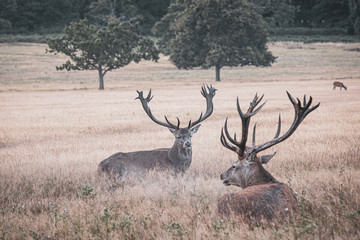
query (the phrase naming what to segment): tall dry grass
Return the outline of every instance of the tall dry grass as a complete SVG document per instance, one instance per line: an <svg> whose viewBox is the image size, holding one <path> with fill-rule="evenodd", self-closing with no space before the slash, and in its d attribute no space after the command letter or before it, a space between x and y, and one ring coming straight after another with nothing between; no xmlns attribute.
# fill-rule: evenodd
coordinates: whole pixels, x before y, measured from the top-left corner
<svg viewBox="0 0 360 240"><path fill-rule="evenodd" d="M134 64L108 74L105 78L105 91L97 91L96 72L55 72L54 65L63 62L64 57L44 54L46 46L39 44L0 45L0 211L0 238L7 239L217 239L358 239L360 234L360 130L360 69L360 52L346 50L358 48L360 44L319 44L277 43L269 46L278 59L272 68L225 68L222 72L223 82L214 83L214 70L178 71L163 57L159 64L149 63ZM224 120L228 115L230 131L240 133L240 120L236 111L236 97L239 96L241 106L245 110L256 92L265 94L267 104L252 120L252 124L257 123L257 142L264 142L272 138L275 132L278 113L282 114L283 132L290 126L293 116L292 106L286 95L286 89L295 97L313 96L315 104L321 102L320 107L309 115L290 138L269 150L278 152L266 167L277 179L290 185L297 194L301 211L300 215L283 224L252 228L237 221L230 222L211 219L211 213L221 195L242 189L222 186L219 174L227 169L236 158L235 154L221 146L219 139ZM173 121L178 116L184 126L190 118L195 120L205 108L205 102L199 91L201 83L212 83L218 90L214 100L214 114L205 121L193 139L193 163L184 176L175 177L166 173L152 172L143 179L132 178L122 182L116 182L96 175L98 163L115 152L171 147L174 139L168 130L153 123L144 113L139 102L134 100L137 89L146 91L151 87L155 96L150 104L153 114L160 118L165 114ZM332 90L333 79L341 80L349 87L347 91Z"/></svg>

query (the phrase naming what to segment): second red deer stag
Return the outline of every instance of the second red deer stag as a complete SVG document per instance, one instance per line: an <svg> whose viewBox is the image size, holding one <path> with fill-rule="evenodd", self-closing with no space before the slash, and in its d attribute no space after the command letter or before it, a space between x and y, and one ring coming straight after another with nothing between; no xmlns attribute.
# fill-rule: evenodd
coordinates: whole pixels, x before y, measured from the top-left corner
<svg viewBox="0 0 360 240"><path fill-rule="evenodd" d="M252 147L247 145L248 133L250 118L256 114L263 107L265 103L256 108L263 98L256 95L250 105L249 109L244 114L240 108L239 101L237 98L237 109L242 122L242 134L240 143L236 138L236 133L233 138L229 135L227 124L227 118L221 133L221 142L224 146L237 154L238 160L225 172L220 175L221 179L226 186L233 185L243 188L242 192L225 194L218 201L215 216L222 218L227 217L239 217L251 223L261 220L283 219L287 216L298 211L297 200L291 188L287 185L278 181L263 167L275 154L258 156L259 153L283 141L292 135L305 117L319 106L319 103L311 108L312 96L307 103L305 95L303 105L299 99L296 100L287 92L289 98L295 109L295 117L291 126L285 134L279 137L281 129L281 120L279 115L278 127L275 136L271 141L258 145L255 142L255 137L256 123L253 129Z"/></svg>
<svg viewBox="0 0 360 240"><path fill-rule="evenodd" d="M338 81L334 81L333 84L333 90L337 89L335 88L338 87L340 88L340 91L343 87L346 91L347 89L347 88L343 83Z"/></svg>
<svg viewBox="0 0 360 240"><path fill-rule="evenodd" d="M99 165L99 171L107 173L114 176L121 177L128 174L142 174L154 169L161 170L172 170L176 173L184 173L190 166L192 159L192 146L191 141L192 135L198 131L201 122L208 118L213 113L213 98L215 95L216 89L211 86L207 86L208 92L203 85L201 93L206 100L207 107L204 116L201 112L200 118L192 123L190 119L188 126L184 128L180 128L180 121L177 117L177 123L176 125L170 122L166 116L165 117L166 122L160 121L154 117L148 105L152 98L150 89L148 96L145 98L142 91L138 91L138 98L141 102L144 110L151 120L160 125L168 128L175 138L175 142L171 148L163 148L152 150L131 152L125 153L121 152L117 153L102 161Z"/></svg>

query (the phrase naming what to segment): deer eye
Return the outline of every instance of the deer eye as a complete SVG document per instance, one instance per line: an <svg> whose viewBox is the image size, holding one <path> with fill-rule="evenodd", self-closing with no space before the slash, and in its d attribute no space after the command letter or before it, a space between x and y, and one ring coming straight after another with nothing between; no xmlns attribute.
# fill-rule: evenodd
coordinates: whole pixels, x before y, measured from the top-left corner
<svg viewBox="0 0 360 240"><path fill-rule="evenodd" d="M232 168L233 169L237 168L233 165Z"/></svg>

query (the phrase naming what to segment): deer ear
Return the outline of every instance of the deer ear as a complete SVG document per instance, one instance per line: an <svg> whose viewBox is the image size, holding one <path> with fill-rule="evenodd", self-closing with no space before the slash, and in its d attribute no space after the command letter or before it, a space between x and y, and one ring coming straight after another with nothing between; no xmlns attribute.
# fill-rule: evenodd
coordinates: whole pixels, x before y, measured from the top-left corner
<svg viewBox="0 0 360 240"><path fill-rule="evenodd" d="M269 155L265 155L260 157L260 162L263 164L265 164L269 162L272 157L277 153L275 151L273 154Z"/></svg>
<svg viewBox="0 0 360 240"><path fill-rule="evenodd" d="M176 130L171 128L168 128L172 134L176 137Z"/></svg>
<svg viewBox="0 0 360 240"><path fill-rule="evenodd" d="M198 125L194 127L190 130L191 134L195 134L198 130L200 128L201 124Z"/></svg>

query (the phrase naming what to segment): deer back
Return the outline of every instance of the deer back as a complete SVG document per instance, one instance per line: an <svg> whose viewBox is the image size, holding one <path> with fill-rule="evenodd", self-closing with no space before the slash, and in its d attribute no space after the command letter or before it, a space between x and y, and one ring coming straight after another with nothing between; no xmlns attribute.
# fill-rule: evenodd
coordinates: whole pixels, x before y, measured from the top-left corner
<svg viewBox="0 0 360 240"><path fill-rule="evenodd" d="M271 183L269 184L257 185L245 188L240 193L231 193L223 195L218 201L216 211L216 217L224 218L233 217L239 217L247 221L257 221L261 219L271 220L274 218L283 219L294 213L298 212L297 200L291 188L282 183Z"/></svg>
<svg viewBox="0 0 360 240"><path fill-rule="evenodd" d="M141 174L145 174L147 171L155 169L165 170L172 169L168 156L169 148L161 148L163 149L158 149L146 151L142 151L130 152L126 153L120 152L114 154L102 161L99 165L99 172L104 172L111 175L121 177L128 174L134 173Z"/></svg>
<svg viewBox="0 0 360 240"><path fill-rule="evenodd" d="M338 81L334 81L333 84L333 89L335 89L337 87L341 88L340 89L340 91L343 87L346 91L347 89L347 88L342 82Z"/></svg>

